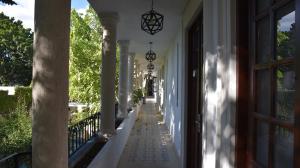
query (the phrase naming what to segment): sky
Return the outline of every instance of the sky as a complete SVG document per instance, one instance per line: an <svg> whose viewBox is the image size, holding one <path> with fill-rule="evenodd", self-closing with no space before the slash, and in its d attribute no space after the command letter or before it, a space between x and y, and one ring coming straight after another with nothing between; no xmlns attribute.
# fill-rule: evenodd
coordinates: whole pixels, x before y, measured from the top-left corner
<svg viewBox="0 0 300 168"><path fill-rule="evenodd" d="M281 30L279 31L289 31L292 26L293 23L295 23L295 11L292 12L286 15L279 20L280 25L279 29Z"/></svg>
<svg viewBox="0 0 300 168"><path fill-rule="evenodd" d="M15 0L15 2L19 5L14 5L12 6L8 5L4 5L4 4L0 2L0 12L2 12L6 15L22 21L25 28L31 28L33 31L34 23L34 0ZM78 12L83 13L86 9L88 6L88 2L85 0L72 0L72 8L75 8Z"/></svg>

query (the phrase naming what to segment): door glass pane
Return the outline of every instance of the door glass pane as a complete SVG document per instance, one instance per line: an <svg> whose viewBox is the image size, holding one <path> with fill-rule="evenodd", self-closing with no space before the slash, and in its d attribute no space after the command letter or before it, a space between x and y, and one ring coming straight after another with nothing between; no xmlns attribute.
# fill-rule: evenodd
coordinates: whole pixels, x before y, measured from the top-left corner
<svg viewBox="0 0 300 168"><path fill-rule="evenodd" d="M259 13L266 9L270 6L270 0L256 0L256 12Z"/></svg>
<svg viewBox="0 0 300 168"><path fill-rule="evenodd" d="M293 145L294 139L293 133L284 128L277 126L275 130L275 134L274 139L275 137L274 146L274 167L277 168L293 168L293 161L294 157L293 156L294 149Z"/></svg>
<svg viewBox="0 0 300 168"><path fill-rule="evenodd" d="M256 112L265 115L269 115L270 113L270 96L271 98L270 91L270 87L271 89L270 82L270 72L267 68L267 70L260 70L256 72Z"/></svg>
<svg viewBox="0 0 300 168"><path fill-rule="evenodd" d="M264 166L267 166L268 160L268 152L269 146L268 148L269 140L269 125L266 123L257 121L256 130L256 161L260 164Z"/></svg>
<svg viewBox="0 0 300 168"><path fill-rule="evenodd" d="M277 59L280 60L282 59L295 57L295 41L296 37L295 30L295 11L293 5L291 4L281 9L276 13L277 25Z"/></svg>
<svg viewBox="0 0 300 168"><path fill-rule="evenodd" d="M257 51L256 52L256 63L266 63L270 61L270 26L269 17L266 17L257 22L256 47Z"/></svg>
<svg viewBox="0 0 300 168"><path fill-rule="evenodd" d="M290 65L291 66L281 66L277 69L276 73L277 79L276 102L276 118L280 119L280 120L293 122L294 121L295 95L296 92L295 87L295 83L296 75L294 70L294 66Z"/></svg>

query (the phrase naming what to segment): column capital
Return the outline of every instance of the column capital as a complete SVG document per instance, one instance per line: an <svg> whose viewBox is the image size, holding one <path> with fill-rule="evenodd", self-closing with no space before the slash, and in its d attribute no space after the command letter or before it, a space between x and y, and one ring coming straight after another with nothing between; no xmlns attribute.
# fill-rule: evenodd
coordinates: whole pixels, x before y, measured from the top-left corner
<svg viewBox="0 0 300 168"><path fill-rule="evenodd" d="M119 20L119 16L118 13L114 12L99 12L98 15L102 25L104 27L116 26L116 24L117 24Z"/></svg>
<svg viewBox="0 0 300 168"><path fill-rule="evenodd" d="M128 40L118 40L118 45L119 43L120 47L129 47L130 41Z"/></svg>

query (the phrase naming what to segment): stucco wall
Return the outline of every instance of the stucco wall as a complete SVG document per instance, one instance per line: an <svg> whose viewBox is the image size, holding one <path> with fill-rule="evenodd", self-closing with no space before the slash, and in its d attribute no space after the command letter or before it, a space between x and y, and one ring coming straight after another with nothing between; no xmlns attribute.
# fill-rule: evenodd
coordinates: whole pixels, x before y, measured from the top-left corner
<svg viewBox="0 0 300 168"><path fill-rule="evenodd" d="M205 0L203 4L204 8L204 79L204 101L203 110L204 118L203 129L203 167L234 167L235 134L235 115L236 93L236 60L234 43L235 45L235 19L234 6L235 2L232 0L217 1L219 0Z"/></svg>
<svg viewBox="0 0 300 168"><path fill-rule="evenodd" d="M182 139L182 119L183 119L181 115L182 113L183 100L182 89L182 80L183 76L182 74L183 70L182 57L182 45L181 30L180 30L166 57L165 64L165 72L164 76L165 84L164 110L164 120L169 129L171 135L177 151L179 157L181 157L182 151L181 145Z"/></svg>
<svg viewBox="0 0 300 168"><path fill-rule="evenodd" d="M213 168L234 167L235 133L235 116L236 94L236 68L235 45L235 0L229 0L220 1L216 0L204 0L203 3L199 0L190 0L186 5L181 20L180 29L166 57L164 64L165 69L164 80L165 85L164 88L165 93L164 98L164 117L173 139L177 151L182 163L183 168L185 164L186 128L186 113L187 103L185 98L187 89L187 64L187 32L191 24L203 7L204 40L203 91L203 97L204 99L202 113L203 111L203 167Z"/></svg>

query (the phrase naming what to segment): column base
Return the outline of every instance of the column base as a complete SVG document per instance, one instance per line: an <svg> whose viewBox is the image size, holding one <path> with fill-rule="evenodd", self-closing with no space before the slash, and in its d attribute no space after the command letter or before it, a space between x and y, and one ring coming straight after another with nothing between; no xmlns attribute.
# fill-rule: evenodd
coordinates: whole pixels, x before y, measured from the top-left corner
<svg viewBox="0 0 300 168"><path fill-rule="evenodd" d="M123 112L119 110L118 113L117 117L119 118L123 118L122 119L128 118L128 112L126 109L125 114Z"/></svg>
<svg viewBox="0 0 300 168"><path fill-rule="evenodd" d="M116 135L116 131L115 130L107 129L102 129L100 132L101 135L107 139L108 139L113 136Z"/></svg>

